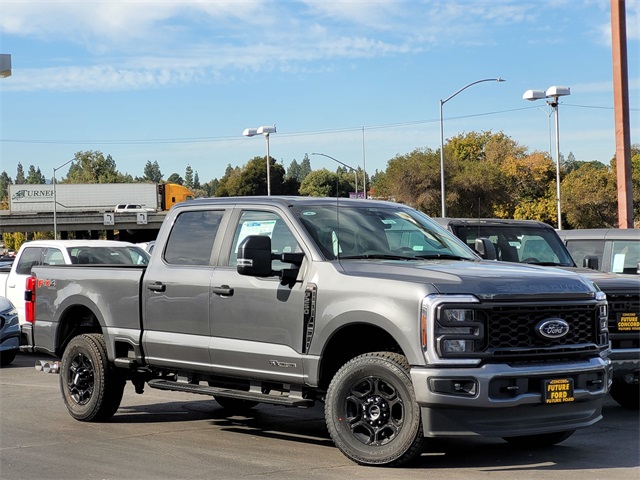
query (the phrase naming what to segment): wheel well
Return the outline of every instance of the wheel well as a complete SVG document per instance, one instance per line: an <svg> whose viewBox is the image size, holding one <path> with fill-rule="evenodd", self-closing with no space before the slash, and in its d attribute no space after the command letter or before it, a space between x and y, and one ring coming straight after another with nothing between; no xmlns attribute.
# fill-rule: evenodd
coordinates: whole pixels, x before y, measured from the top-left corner
<svg viewBox="0 0 640 480"><path fill-rule="evenodd" d="M320 370L319 388L323 390L327 388L331 380L340 367L353 358L368 352L387 351L404 354L395 339L387 332L379 327L363 324L353 324L344 327L333 334L323 352Z"/></svg>
<svg viewBox="0 0 640 480"><path fill-rule="evenodd" d="M61 356L71 339L78 335L88 333L102 333L102 329L94 313L89 308L79 305L71 307L65 311L60 320L56 342L56 355Z"/></svg>

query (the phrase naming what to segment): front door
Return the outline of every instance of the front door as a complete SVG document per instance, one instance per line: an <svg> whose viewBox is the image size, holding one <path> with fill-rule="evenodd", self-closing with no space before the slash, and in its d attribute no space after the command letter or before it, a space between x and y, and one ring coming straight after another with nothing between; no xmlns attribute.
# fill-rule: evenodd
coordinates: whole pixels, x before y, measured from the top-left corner
<svg viewBox="0 0 640 480"><path fill-rule="evenodd" d="M271 237L272 253L301 252L300 244L282 216L273 211L244 209L236 216L234 238L226 255L221 255L221 262L214 271L211 280L211 359L214 372L221 374L236 375L238 370L258 373L275 381L298 381L304 375L301 359L303 347L305 280L300 272L294 285L282 285L278 277L260 278L239 275L236 270L238 245L247 235L266 235ZM273 261L273 269L291 268L290 264Z"/></svg>

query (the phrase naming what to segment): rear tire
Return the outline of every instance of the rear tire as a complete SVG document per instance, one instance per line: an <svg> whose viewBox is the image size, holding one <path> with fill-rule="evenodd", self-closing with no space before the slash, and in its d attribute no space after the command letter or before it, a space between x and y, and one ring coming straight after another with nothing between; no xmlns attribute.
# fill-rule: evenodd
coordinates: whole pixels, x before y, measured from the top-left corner
<svg viewBox="0 0 640 480"><path fill-rule="evenodd" d="M621 379L614 379L610 392L612 398L621 406L626 409L635 410L640 410L640 385L628 383Z"/></svg>
<svg viewBox="0 0 640 480"><path fill-rule="evenodd" d="M362 355L353 359L347 363L336 373L327 390L325 409L325 420L332 439L343 454L356 463L363 465L388 466L397 466L408 462L422 453L424 444L420 409L416 401L406 358L402 355L389 352L376 352Z"/></svg>
<svg viewBox="0 0 640 480"><path fill-rule="evenodd" d="M81 421L103 421L112 417L119 407L123 394L126 378L108 361L105 342L103 336L99 334L86 334L75 337L69 344L65 350L61 360L60 373L60 386L64 402L72 417Z"/></svg>
<svg viewBox="0 0 640 480"><path fill-rule="evenodd" d="M0 352L0 367L3 367L8 365L12 363L14 360L17 354L17 350L8 350Z"/></svg>
<svg viewBox="0 0 640 480"><path fill-rule="evenodd" d="M541 434L509 437L503 437L504 440L514 445L531 448L538 448L550 446L557 444L571 437L576 430L567 430L569 431L564 431Z"/></svg>

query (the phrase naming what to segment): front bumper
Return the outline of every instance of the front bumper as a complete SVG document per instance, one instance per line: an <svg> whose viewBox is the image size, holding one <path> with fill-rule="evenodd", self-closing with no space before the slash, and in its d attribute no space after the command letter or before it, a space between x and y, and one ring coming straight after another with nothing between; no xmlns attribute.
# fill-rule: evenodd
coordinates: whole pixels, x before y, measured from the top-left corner
<svg viewBox="0 0 640 480"><path fill-rule="evenodd" d="M589 360L551 364L531 364L523 365L489 364L475 368L440 368L414 367L410 372L418 404L422 409L424 436L477 435L505 437L531 435L577 429L591 425L601 419L602 402L610 387L612 379L612 364L608 358L594 358ZM544 380L563 379L572 378L574 387L574 401L565 403L544 404Z"/></svg>

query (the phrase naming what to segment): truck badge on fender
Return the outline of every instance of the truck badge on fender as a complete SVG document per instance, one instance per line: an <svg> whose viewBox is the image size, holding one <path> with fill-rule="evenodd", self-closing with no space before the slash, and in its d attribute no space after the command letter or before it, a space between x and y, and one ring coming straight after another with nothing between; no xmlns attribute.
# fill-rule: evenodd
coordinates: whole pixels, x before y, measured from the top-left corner
<svg viewBox="0 0 640 480"><path fill-rule="evenodd" d="M569 331L569 324L565 321L559 318L553 318L549 319L546 319L540 322L536 326L536 331L540 336L544 338L553 339L560 338L566 335Z"/></svg>

